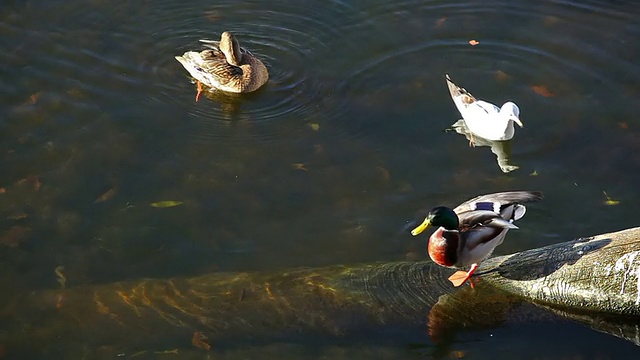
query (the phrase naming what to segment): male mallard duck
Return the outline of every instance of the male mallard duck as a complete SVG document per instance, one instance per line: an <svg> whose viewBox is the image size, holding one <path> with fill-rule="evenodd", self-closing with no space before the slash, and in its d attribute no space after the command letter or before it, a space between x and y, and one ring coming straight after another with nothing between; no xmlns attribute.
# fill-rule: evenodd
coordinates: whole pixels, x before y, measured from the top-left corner
<svg viewBox="0 0 640 360"><path fill-rule="evenodd" d="M493 104L482 100L478 100L467 91L453 83L448 74L446 74L446 79L452 99L462 116L467 126L472 133L485 139L494 141L501 140L510 140L514 135L514 121L522 128L523 124L519 118L519 108L515 103L508 101L500 108Z"/></svg>
<svg viewBox="0 0 640 360"><path fill-rule="evenodd" d="M198 90L197 101L202 90L201 83L213 88L232 93L242 93L255 91L267 82L269 77L268 71L264 64L249 51L240 47L238 40L230 32L226 31L222 33L220 41L202 40L206 49L200 52L192 51L185 52L182 56L175 57L198 82Z"/></svg>
<svg viewBox="0 0 640 360"><path fill-rule="evenodd" d="M502 243L509 229L517 229L513 222L522 218L526 212L526 207L520 203L542 200L542 192L520 191L482 195L467 201L453 209L443 206L439 206L432 209L421 224L410 232L416 236L432 225L440 227L429 237L428 250L430 258L437 264L445 267L460 268L471 266L469 270L462 279L455 274L448 278L456 287L469 280L477 268L479 263L489 257L495 248Z"/></svg>

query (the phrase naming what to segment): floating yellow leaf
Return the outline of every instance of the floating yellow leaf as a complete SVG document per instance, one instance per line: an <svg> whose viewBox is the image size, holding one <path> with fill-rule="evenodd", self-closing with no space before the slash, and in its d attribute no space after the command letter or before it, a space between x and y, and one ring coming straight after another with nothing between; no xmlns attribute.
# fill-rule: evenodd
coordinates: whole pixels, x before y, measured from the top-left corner
<svg viewBox="0 0 640 360"><path fill-rule="evenodd" d="M469 44L473 46L475 46L479 44L480 42L474 39L472 39L468 41Z"/></svg>
<svg viewBox="0 0 640 360"><path fill-rule="evenodd" d="M320 127L320 125L316 123L313 123L309 124L310 128L315 131L319 131Z"/></svg>
<svg viewBox="0 0 640 360"><path fill-rule="evenodd" d="M530 175L531 176L537 176L539 175L537 171L538 170L534 170Z"/></svg>
<svg viewBox="0 0 640 360"><path fill-rule="evenodd" d="M612 199L612 198L608 196L608 195L604 190L603 193L605 195L606 199L604 202L605 205L610 206L618 205L620 202L620 201Z"/></svg>
<svg viewBox="0 0 640 360"><path fill-rule="evenodd" d="M150 206L157 208L166 208L178 206L183 204L184 203L180 201L176 201L168 200L166 201L162 201L151 203Z"/></svg>

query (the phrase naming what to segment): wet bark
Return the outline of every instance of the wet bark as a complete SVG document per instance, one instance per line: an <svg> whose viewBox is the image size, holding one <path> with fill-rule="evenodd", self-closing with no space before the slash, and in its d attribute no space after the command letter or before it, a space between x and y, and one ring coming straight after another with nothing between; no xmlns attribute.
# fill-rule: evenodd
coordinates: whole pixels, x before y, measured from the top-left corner
<svg viewBox="0 0 640 360"><path fill-rule="evenodd" d="M491 259L483 263L484 280L489 282L494 286L523 297L533 302L559 309L583 312L604 313L613 315L640 316L640 256L640 227L618 232L589 237Z"/></svg>

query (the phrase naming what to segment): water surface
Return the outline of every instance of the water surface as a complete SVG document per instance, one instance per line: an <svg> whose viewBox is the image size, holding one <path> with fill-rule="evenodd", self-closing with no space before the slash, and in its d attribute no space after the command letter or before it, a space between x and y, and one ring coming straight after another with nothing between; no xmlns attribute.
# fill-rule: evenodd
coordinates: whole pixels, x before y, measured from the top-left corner
<svg viewBox="0 0 640 360"><path fill-rule="evenodd" d="M638 225L640 189L640 121L638 117L640 8L635 1L394 1L155 1L32 1L8 1L0 5L0 164L0 280L5 298L24 292L59 287L53 269L63 265L68 287L148 277L190 276L213 271L267 271L294 267L425 258L425 238L412 238L400 231L419 211L439 204L454 205L478 194L517 189L544 190L545 202L530 206L527 216L496 253L501 254ZM195 104L195 86L173 56L198 47L198 38L217 38L223 30L234 31L242 44L264 60L272 77L267 85L255 93L241 96L211 94ZM495 358L497 347L502 353L554 358L613 358L638 352L631 344L566 323L567 344L549 345L556 338L544 328L508 326L453 341L450 348L470 358ZM470 148L463 137L444 130L460 118L444 84L445 72L479 98L498 103L513 99L520 107L524 128L518 129L512 145L517 171L502 174L488 148ZM221 353L217 356L252 357L255 351L299 358L325 356L350 358L435 356L427 335L419 328L393 331L385 344L364 339L338 344L317 343L314 338ZM181 201L181 206L156 209L149 204L166 200Z"/></svg>

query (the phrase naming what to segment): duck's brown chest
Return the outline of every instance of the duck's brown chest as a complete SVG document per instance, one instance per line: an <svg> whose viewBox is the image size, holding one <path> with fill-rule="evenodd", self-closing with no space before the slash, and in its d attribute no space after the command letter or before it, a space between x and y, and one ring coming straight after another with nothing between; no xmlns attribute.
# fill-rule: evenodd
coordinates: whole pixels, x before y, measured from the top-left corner
<svg viewBox="0 0 640 360"><path fill-rule="evenodd" d="M440 227L430 236L428 247L428 253L431 259L436 263L442 266L450 267L454 267L458 259L458 250L460 243L460 237L458 232L446 231L444 228Z"/></svg>

